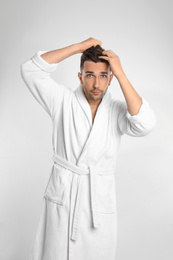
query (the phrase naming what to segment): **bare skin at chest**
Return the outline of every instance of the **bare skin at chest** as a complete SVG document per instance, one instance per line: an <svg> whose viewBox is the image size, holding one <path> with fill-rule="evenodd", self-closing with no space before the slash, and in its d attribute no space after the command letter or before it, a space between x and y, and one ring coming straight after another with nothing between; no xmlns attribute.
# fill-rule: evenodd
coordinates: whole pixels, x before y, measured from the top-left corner
<svg viewBox="0 0 173 260"><path fill-rule="evenodd" d="M91 109L92 119L92 123L94 123L94 119L97 111L97 107L95 108L96 107L92 108Z"/></svg>

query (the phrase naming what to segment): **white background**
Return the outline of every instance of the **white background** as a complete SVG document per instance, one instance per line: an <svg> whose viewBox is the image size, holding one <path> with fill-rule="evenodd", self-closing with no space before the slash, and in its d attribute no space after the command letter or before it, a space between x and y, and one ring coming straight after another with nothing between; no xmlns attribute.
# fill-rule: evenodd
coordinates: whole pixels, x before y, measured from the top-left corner
<svg viewBox="0 0 173 260"><path fill-rule="evenodd" d="M85 40L91 36L103 42L102 48L113 50L120 58L124 71L137 92L147 100L155 112L157 119L157 124L155 128L148 136L137 138L123 135L117 164L116 178L118 217L118 231L117 260L173 260L173 139L171 131L173 127L173 104L172 100L173 90L172 78L173 64L173 35L172 1L160 1L152 0L90 1L44 1L24 1L20 0L8 1L3 0L1 4L0 27L0 59L1 65L0 88L0 260L27 260L29 255L37 225L41 206L43 193L50 173L52 162L51 158L53 154L51 134L52 129L51 120L46 112L33 97L22 80L20 73L20 64L28 60L39 50L51 50L61 48ZM80 53L62 62L52 76L58 82L74 89L79 85L77 74L79 70ZM116 79L114 77L110 89L114 97L124 100L124 98Z"/></svg>

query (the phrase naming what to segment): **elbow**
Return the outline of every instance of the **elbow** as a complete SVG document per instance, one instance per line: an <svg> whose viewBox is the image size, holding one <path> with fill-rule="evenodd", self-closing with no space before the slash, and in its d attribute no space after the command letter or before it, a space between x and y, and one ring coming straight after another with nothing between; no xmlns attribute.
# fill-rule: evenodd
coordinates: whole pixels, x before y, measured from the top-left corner
<svg viewBox="0 0 173 260"><path fill-rule="evenodd" d="M33 81L33 76L30 72L28 68L28 63L25 62L25 63L20 64L20 73L23 80L26 85L26 86L30 88L33 83L34 79Z"/></svg>
<svg viewBox="0 0 173 260"><path fill-rule="evenodd" d="M154 112L152 110L152 114L151 112L150 115L149 119L146 124L147 125L146 130L147 128L147 133L149 133L155 128L157 121L156 117Z"/></svg>
<svg viewBox="0 0 173 260"><path fill-rule="evenodd" d="M23 64L20 64L20 73L23 79L25 79L26 74L25 63L21 63Z"/></svg>
<svg viewBox="0 0 173 260"><path fill-rule="evenodd" d="M34 68L31 60L28 61L21 64L20 65L20 73L22 78L26 84L29 83L31 83L34 79L36 74L35 72L35 68Z"/></svg>
<svg viewBox="0 0 173 260"><path fill-rule="evenodd" d="M20 74L22 75L24 70L23 69L23 64L24 66L23 62L21 65L20 63Z"/></svg>
<svg viewBox="0 0 173 260"><path fill-rule="evenodd" d="M150 120L146 121L146 122L135 124L135 126L133 126L133 131L136 135L137 136L142 136L140 137L145 136L152 132L156 125L157 121L155 116L153 113L152 119L150 116Z"/></svg>
<svg viewBox="0 0 173 260"><path fill-rule="evenodd" d="M151 121L150 119L150 123L149 121L146 128L146 132L145 130L146 134L144 135L148 135L151 131L152 132L155 127L156 127L157 121L155 116L154 113Z"/></svg>

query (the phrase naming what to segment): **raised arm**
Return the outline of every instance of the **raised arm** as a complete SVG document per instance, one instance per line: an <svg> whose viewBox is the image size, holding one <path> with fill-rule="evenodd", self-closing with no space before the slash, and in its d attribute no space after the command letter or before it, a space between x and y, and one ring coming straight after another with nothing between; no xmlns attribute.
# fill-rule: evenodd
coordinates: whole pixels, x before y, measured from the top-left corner
<svg viewBox="0 0 173 260"><path fill-rule="evenodd" d="M103 54L108 56L99 56L108 61L110 65L113 74L117 79L125 98L126 102L122 101L116 102L116 112L118 116L117 124L121 133L122 134L126 134L132 136L144 136L151 132L151 130L155 127L156 123L156 118L154 112L147 101L142 97L136 91L129 81L122 68L120 60L118 56L111 50L106 50L108 51L103 51Z"/></svg>
<svg viewBox="0 0 173 260"><path fill-rule="evenodd" d="M21 75L25 83L32 94L35 98L45 109L51 117L53 119L57 111L60 111L60 107L62 103L65 93L70 93L70 90L59 84L51 78L51 73L56 70L58 65L60 61L73 55L82 52L86 49L90 47L95 45L102 44L101 42L93 38L90 38L80 43L75 44L59 49L51 51L44 51L40 50L35 53L33 57L26 61L22 63L20 67L21 71Z"/></svg>
<svg viewBox="0 0 173 260"><path fill-rule="evenodd" d="M41 56L45 61L51 64L54 63L58 63L63 60L75 54L80 53L93 46L100 45L102 44L101 41L95 39L91 37L91 38L88 39L80 43L73 44L69 46L63 48L50 51L43 54Z"/></svg>
<svg viewBox="0 0 173 260"><path fill-rule="evenodd" d="M108 61L110 65L113 75L117 78L126 101L128 109L129 112L132 116L137 114L142 104L142 99L137 92L133 87L129 81L123 70L119 57L112 51L110 50L106 51L103 51L103 54L105 54L108 56L99 56L102 58Z"/></svg>

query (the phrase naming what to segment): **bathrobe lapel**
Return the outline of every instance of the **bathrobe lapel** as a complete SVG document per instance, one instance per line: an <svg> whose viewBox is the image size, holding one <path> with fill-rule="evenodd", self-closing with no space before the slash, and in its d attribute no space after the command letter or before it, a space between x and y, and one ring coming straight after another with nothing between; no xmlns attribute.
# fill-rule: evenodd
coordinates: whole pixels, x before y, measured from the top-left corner
<svg viewBox="0 0 173 260"><path fill-rule="evenodd" d="M78 101L86 116L89 124L90 124L90 133L81 153L80 157L78 159L78 164L80 164L80 162L89 151L90 153L90 148L94 146L92 144L99 145L99 140L100 142L102 141L101 137L105 135L105 131L107 127L108 121L108 110L110 106L111 100L111 94L108 89L107 91L98 107L93 124L92 123L92 115L90 106L84 94L82 89L82 85L80 84L78 88L75 91L76 96Z"/></svg>

